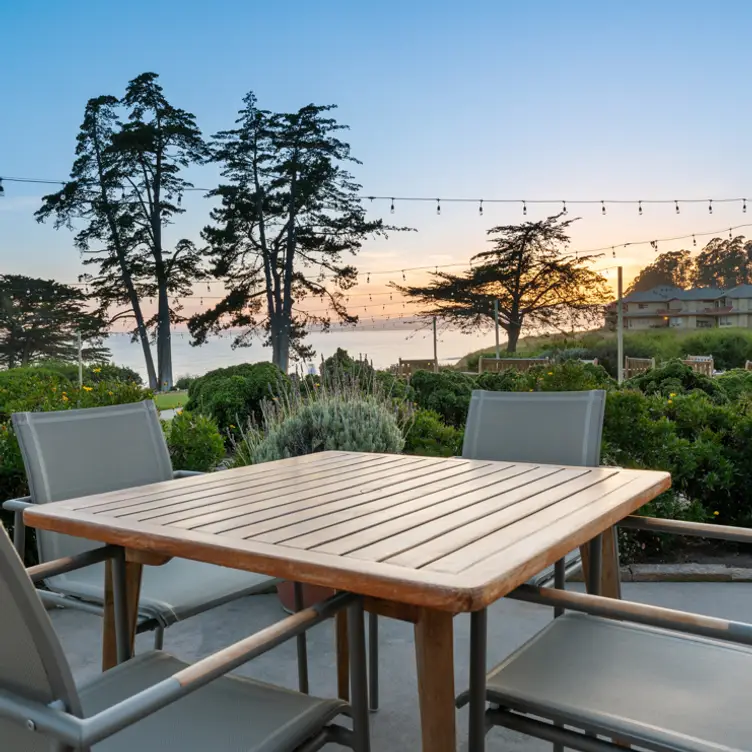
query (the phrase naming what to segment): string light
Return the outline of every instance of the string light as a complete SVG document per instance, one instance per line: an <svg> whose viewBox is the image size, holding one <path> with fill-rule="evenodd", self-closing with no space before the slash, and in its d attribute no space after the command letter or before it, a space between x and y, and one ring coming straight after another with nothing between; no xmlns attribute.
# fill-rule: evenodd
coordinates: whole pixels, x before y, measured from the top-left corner
<svg viewBox="0 0 752 752"><path fill-rule="evenodd" d="M616 258L616 254L615 247L612 246L612 257L615 258Z"/></svg>
<svg viewBox="0 0 752 752"><path fill-rule="evenodd" d="M482 218L483 214L483 201L484 200L480 199L479 204L479 214Z"/></svg>
<svg viewBox="0 0 752 752"><path fill-rule="evenodd" d="M394 198L392 198L391 201L390 209L390 213L393 214L395 213L395 209Z"/></svg>
<svg viewBox="0 0 752 752"><path fill-rule="evenodd" d="M604 201L601 201L601 211L602 215L606 215L606 207Z"/></svg>
<svg viewBox="0 0 752 752"><path fill-rule="evenodd" d="M2 178L0 178L0 196L1 198L4 194L5 190L3 186Z"/></svg>
<svg viewBox="0 0 752 752"><path fill-rule="evenodd" d="M695 235L692 235L693 246L696 247L697 245L697 243Z"/></svg>
<svg viewBox="0 0 752 752"><path fill-rule="evenodd" d="M638 201L638 213L641 217L643 214L642 201Z"/></svg>
<svg viewBox="0 0 752 752"><path fill-rule="evenodd" d="M678 201L675 201L675 212L677 215L680 214L680 209Z"/></svg>
<svg viewBox="0 0 752 752"><path fill-rule="evenodd" d="M743 201L742 208L742 212L745 213L747 212L747 207L746 198L744 198Z"/></svg>
<svg viewBox="0 0 752 752"><path fill-rule="evenodd" d="M567 215L568 213L566 201L562 201L562 213L563 215Z"/></svg>
<svg viewBox="0 0 752 752"><path fill-rule="evenodd" d="M523 199L522 203L523 209L523 215L527 215L527 206L525 201Z"/></svg>
<svg viewBox="0 0 752 752"><path fill-rule="evenodd" d="M713 214L713 200L711 199L709 199L708 206L708 210L709 214Z"/></svg>
<svg viewBox="0 0 752 752"><path fill-rule="evenodd" d="M436 201L437 205L436 206L436 211L437 215L440 215L441 213L441 208L440 199L437 198Z"/></svg>
<svg viewBox="0 0 752 752"><path fill-rule="evenodd" d="M729 228L729 240L732 240L732 230L733 229Z"/></svg>

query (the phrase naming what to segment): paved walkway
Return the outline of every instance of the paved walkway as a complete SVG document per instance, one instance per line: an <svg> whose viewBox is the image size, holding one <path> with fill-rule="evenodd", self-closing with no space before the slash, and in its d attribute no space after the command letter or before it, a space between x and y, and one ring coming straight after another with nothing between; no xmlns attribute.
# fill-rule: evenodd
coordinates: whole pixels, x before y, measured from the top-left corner
<svg viewBox="0 0 752 752"><path fill-rule="evenodd" d="M380 622L381 652L381 711L371 716L373 752L400 752L420 749L416 680L411 625L382 618ZM250 597L174 626L166 632L165 649L184 659L202 657L284 617L274 594ZM628 599L748 622L752 622L752 584L723 583L625 583L624 596ZM543 627L551 617L550 609L507 600L495 604L489 612L489 662L495 663ZM55 610L50 614L78 680L99 671L101 620L97 617L70 610ZM334 653L332 623L325 623L308 632L311 686L313 692L333 696L335 692ZM295 688L297 681L294 640L246 665L240 672L268 681ZM491 752L550 752L551 745L497 729L489 733L487 749ZM467 685L469 618L458 617L455 624L455 654L458 691ZM459 748L464 749L467 730L465 712L459 712L458 717ZM142 650L149 648L150 636L141 635L136 648Z"/></svg>

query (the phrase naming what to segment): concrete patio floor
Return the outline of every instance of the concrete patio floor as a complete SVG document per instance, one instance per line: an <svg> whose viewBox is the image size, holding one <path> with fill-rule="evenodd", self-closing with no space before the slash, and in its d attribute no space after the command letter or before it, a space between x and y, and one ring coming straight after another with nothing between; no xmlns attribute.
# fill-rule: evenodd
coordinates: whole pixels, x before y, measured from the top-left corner
<svg viewBox="0 0 752 752"><path fill-rule="evenodd" d="M420 749L420 737L412 625L382 618L380 622L380 646L381 710L370 716L373 752L395 752ZM249 597L171 627L165 634L165 650L183 659L190 660L202 657L285 617L274 594ZM624 583L624 595L627 599L752 623L752 584L726 583ZM490 608L489 629L489 666L495 663L530 637L551 619L551 610L505 599ZM71 610L55 610L49 613L78 681L99 672L101 621L98 617ZM334 697L335 687L333 624L329 622L318 626L308 633L311 691L316 694ZM292 641L246 665L239 673L293 688L297 685L295 645ZM550 752L551 745L495 728L489 735L487 749L491 752ZM460 615L455 621L456 686L458 691L467 687L469 618ZM459 749L466 749L467 723L465 713L459 711L457 720ZM137 650L147 650L151 644L151 635L138 637Z"/></svg>

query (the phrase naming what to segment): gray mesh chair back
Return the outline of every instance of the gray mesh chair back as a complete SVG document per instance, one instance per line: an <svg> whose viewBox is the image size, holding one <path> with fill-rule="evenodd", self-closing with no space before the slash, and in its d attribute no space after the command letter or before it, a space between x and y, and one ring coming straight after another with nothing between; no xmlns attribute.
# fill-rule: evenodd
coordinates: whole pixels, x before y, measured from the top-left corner
<svg viewBox="0 0 752 752"><path fill-rule="evenodd" d="M68 665L46 612L23 566L4 529L0 526L0 688L28 700L49 704L54 701L61 701L69 713L82 717L81 705ZM26 752L53 752L60 748L48 738L31 732L24 726L15 721L5 720L0 715L0 750L22 750Z"/></svg>
<svg viewBox="0 0 752 752"><path fill-rule="evenodd" d="M571 392L501 392L474 390L472 395L464 437L462 457L468 459L527 462L581 466L599 466L606 392L602 390Z"/></svg>
<svg viewBox="0 0 752 752"><path fill-rule="evenodd" d="M131 404L53 412L33 412L17 413L12 416L14 428L19 442L33 501L40 504L170 480L172 476L172 464L153 400ZM48 561L83 552L102 544L46 531L37 531L40 561ZM62 586L66 574L54 579Z"/></svg>

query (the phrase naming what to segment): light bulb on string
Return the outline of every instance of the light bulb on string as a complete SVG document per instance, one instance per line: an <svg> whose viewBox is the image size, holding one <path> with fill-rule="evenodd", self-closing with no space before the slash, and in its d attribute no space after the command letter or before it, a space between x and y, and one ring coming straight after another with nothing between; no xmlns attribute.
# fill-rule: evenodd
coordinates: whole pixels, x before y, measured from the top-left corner
<svg viewBox="0 0 752 752"><path fill-rule="evenodd" d="M483 217L483 201L482 198L479 202L479 216Z"/></svg>
<svg viewBox="0 0 752 752"><path fill-rule="evenodd" d="M0 197L4 195L5 191L2 183L2 179L0 177Z"/></svg>
<svg viewBox="0 0 752 752"><path fill-rule="evenodd" d="M394 214L395 213L395 209L394 198L392 198L391 201L390 209L390 213Z"/></svg>
<svg viewBox="0 0 752 752"><path fill-rule="evenodd" d="M693 246L696 247L697 245L697 243L695 235L693 233L692 237L693 241Z"/></svg>
<svg viewBox="0 0 752 752"><path fill-rule="evenodd" d="M370 284L370 273L367 273L367 284Z"/></svg>
<svg viewBox="0 0 752 752"><path fill-rule="evenodd" d="M406 281L406 277L405 272L406 271L402 270L402 274L403 282Z"/></svg>
<svg viewBox="0 0 752 752"><path fill-rule="evenodd" d="M615 258L616 258L615 246L614 248L612 245L612 257Z"/></svg>
<svg viewBox="0 0 752 752"><path fill-rule="evenodd" d="M729 240L733 239L732 238L732 228L729 228Z"/></svg>
<svg viewBox="0 0 752 752"><path fill-rule="evenodd" d="M680 207L678 201L675 201L675 212L677 215L680 214Z"/></svg>
<svg viewBox="0 0 752 752"><path fill-rule="evenodd" d="M658 251L658 241L656 240L652 240L654 241L650 241L651 248L657 253Z"/></svg>
<svg viewBox="0 0 752 752"><path fill-rule="evenodd" d="M566 201L562 201L562 214L566 215L568 212L567 208Z"/></svg>
<svg viewBox="0 0 752 752"><path fill-rule="evenodd" d="M713 204L712 199L709 199L708 208L708 210L709 214L713 214Z"/></svg>
<svg viewBox="0 0 752 752"><path fill-rule="evenodd" d="M601 202L601 211L602 215L606 215L606 208L605 203L602 199Z"/></svg>
<svg viewBox="0 0 752 752"><path fill-rule="evenodd" d="M742 208L742 212L745 213L747 212L747 207L746 198L743 199Z"/></svg>
<svg viewBox="0 0 752 752"><path fill-rule="evenodd" d="M440 215L441 214L441 210L440 199L437 198L436 201L437 203L436 207L436 211L437 215Z"/></svg>
<svg viewBox="0 0 752 752"><path fill-rule="evenodd" d="M642 200L638 201L638 213L641 217L643 215Z"/></svg>
<svg viewBox="0 0 752 752"><path fill-rule="evenodd" d="M527 208L526 203L523 199L522 203L522 207L523 207L522 211L523 215L527 215Z"/></svg>

